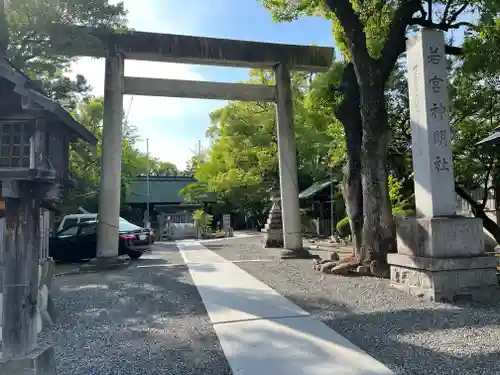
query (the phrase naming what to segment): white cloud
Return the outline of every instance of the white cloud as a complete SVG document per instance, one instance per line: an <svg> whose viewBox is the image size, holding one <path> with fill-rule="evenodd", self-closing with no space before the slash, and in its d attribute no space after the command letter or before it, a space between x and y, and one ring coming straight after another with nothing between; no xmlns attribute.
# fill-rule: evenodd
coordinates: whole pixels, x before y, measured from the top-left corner
<svg viewBox="0 0 500 375"><path fill-rule="evenodd" d="M134 96L131 104L132 96L124 96L124 109L126 113L130 109L128 120L130 124L136 126L142 139L149 138L151 155L166 161L174 162L179 168L183 168L192 155L190 149L197 140L196 136L190 141L177 139L173 128L175 123L186 123L189 116L196 112L206 114L208 124L208 113L219 105L215 102L200 101L194 105L192 100L173 98ZM180 18L175 8L180 4L175 0L144 0L140 2L136 0L124 0L125 6L128 11L129 26L137 30L154 32L173 33L195 33L197 25L196 19L187 14ZM203 77L195 71L191 65L181 64L127 60L125 64L125 76L191 80L202 81ZM71 76L82 74L92 87L94 96L102 96L104 92L104 59L82 58L71 64ZM164 130L158 131L158 126L150 126L160 123L165 124ZM138 145L141 150L145 152L145 145L143 141ZM199 136L201 132L193 132Z"/></svg>
<svg viewBox="0 0 500 375"><path fill-rule="evenodd" d="M149 146L150 154L160 159L161 160L168 161L175 164L179 169L185 169L188 160L190 160L193 155L191 150L194 146L190 143L184 142L167 143L169 144L167 146L165 140L161 138L155 138L149 139ZM139 148L145 152L145 145Z"/></svg>
<svg viewBox="0 0 500 375"><path fill-rule="evenodd" d="M138 147L142 152L146 153L147 148L146 143L146 138L148 139L149 145L149 151L152 156L160 159L161 160L170 162L176 165L180 171L186 168L187 162L197 153L197 141L182 141L168 142L168 137L150 137L146 134L138 143ZM203 150L207 148L209 142L206 140L201 140L201 149Z"/></svg>
<svg viewBox="0 0 500 375"><path fill-rule="evenodd" d="M195 72L189 65L168 63L127 60L125 63L125 76L173 79L198 80L203 80L201 76ZM144 96L135 96L131 108L129 120L157 117L177 117L185 113L189 108L189 104L185 101L179 98L148 97ZM101 97L104 93L104 59L82 58L73 63L71 67L72 75L80 74L84 75L93 89L93 94ZM126 111L130 103L130 97L126 97L124 101L124 107Z"/></svg>

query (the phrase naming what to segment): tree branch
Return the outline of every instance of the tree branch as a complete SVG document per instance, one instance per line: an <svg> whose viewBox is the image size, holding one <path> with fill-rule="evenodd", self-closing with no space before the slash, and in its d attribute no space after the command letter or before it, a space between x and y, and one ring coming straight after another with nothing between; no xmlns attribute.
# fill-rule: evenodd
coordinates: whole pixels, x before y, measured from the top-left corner
<svg viewBox="0 0 500 375"><path fill-rule="evenodd" d="M473 197L470 195L463 189L459 186L458 182L455 182L455 191L461 198L469 203L471 207L472 213L476 216L479 206Z"/></svg>
<svg viewBox="0 0 500 375"><path fill-rule="evenodd" d="M406 29L411 23L414 14L419 11L423 12L422 6L420 0L411 0L407 1L404 1L396 10L392 19L391 26L381 53L381 56L379 60L381 65L382 77L383 82L386 82L394 68L398 58L406 50Z"/></svg>
<svg viewBox="0 0 500 375"><path fill-rule="evenodd" d="M454 46L446 45L445 46L445 54L457 56L463 55L464 53L464 52L463 48Z"/></svg>
<svg viewBox="0 0 500 375"><path fill-rule="evenodd" d="M466 2L456 11L454 12L450 18L447 23L450 24L454 24L452 23L455 22L460 15L460 14L464 12L465 10L469 5L469 4L470 3ZM445 22L446 24L446 19L443 18L443 22Z"/></svg>
<svg viewBox="0 0 500 375"><path fill-rule="evenodd" d="M446 20L448 16L448 14L450 10L450 8L453 2L453 0L448 0L445 6L443 13L443 20Z"/></svg>
<svg viewBox="0 0 500 375"><path fill-rule="evenodd" d="M488 196L488 184L491 172L493 167L493 163L489 163L489 164L486 170L486 174L484 183L483 192L483 199L481 204L480 205L481 209L484 209L485 208Z"/></svg>
<svg viewBox="0 0 500 375"><path fill-rule="evenodd" d="M471 28L476 28L473 24L465 21L456 23L447 23L444 19L439 23L435 23L431 20L424 17L417 18L412 18L410 25L418 25L427 28L435 29L444 31L448 31L451 29L458 29L463 26L467 26Z"/></svg>
<svg viewBox="0 0 500 375"><path fill-rule="evenodd" d="M339 20L343 28L348 41L351 57L356 64L357 68L362 69L368 68L364 65L367 63L370 64L373 60L368 52L366 37L362 23L358 16L355 12L350 1L348 0L326 0L327 5L335 14Z"/></svg>

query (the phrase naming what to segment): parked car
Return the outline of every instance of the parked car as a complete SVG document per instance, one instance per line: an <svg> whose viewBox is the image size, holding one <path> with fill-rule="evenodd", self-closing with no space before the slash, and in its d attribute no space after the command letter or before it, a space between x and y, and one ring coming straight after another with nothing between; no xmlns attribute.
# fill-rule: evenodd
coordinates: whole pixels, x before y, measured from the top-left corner
<svg viewBox="0 0 500 375"><path fill-rule="evenodd" d="M77 261L87 259L95 258L97 253L97 220L81 222L61 230L52 235L49 240L49 255L56 260L63 261ZM137 226L123 219L119 219L119 255L127 255L133 259L137 259L141 257L143 253L151 248L154 243L154 234L152 230Z"/></svg>
<svg viewBox="0 0 500 375"><path fill-rule="evenodd" d="M69 214L64 216L61 221L58 227L57 231L61 231L64 229L74 226L79 223L96 221L99 214L95 213L85 213L83 214ZM126 220L120 217L120 220Z"/></svg>

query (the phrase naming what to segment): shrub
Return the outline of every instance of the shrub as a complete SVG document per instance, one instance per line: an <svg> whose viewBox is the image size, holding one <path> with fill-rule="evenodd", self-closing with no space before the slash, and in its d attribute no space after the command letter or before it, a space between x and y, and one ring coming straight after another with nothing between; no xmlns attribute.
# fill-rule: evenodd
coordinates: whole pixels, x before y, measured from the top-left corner
<svg viewBox="0 0 500 375"><path fill-rule="evenodd" d="M405 209L404 206L394 206L396 207L392 207L392 213L395 220L407 218L406 217L416 216L413 210L409 209Z"/></svg>
<svg viewBox="0 0 500 375"><path fill-rule="evenodd" d="M337 232L339 233L340 237L345 239L346 238L350 235L351 235L351 231L349 219L348 217L345 217L339 221L336 226Z"/></svg>
<svg viewBox="0 0 500 375"><path fill-rule="evenodd" d="M213 217L212 215L208 214L201 209L197 209L193 214L193 218L195 219L197 227L203 230L203 231L207 231L211 226L212 225Z"/></svg>

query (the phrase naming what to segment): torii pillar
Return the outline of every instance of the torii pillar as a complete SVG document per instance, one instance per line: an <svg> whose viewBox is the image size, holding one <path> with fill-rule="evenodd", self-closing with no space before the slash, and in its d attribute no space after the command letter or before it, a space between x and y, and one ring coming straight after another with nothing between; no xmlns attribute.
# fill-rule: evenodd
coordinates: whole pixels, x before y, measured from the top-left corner
<svg viewBox="0 0 500 375"><path fill-rule="evenodd" d="M280 188L283 229L283 249L280 257L284 259L291 258L311 258L312 256L303 246L301 227L297 166L296 145L295 136L293 128L293 100L292 96L290 66L286 63L280 63L275 67L276 87L277 95L276 99L277 113L277 134L279 165Z"/></svg>
<svg viewBox="0 0 500 375"><path fill-rule="evenodd" d="M122 139L123 106L124 62L124 56L120 53L111 52L106 59L105 68L104 113L102 136L102 148L98 219L98 233L97 256L98 260L106 259L110 260L118 257L119 226L121 179Z"/></svg>

